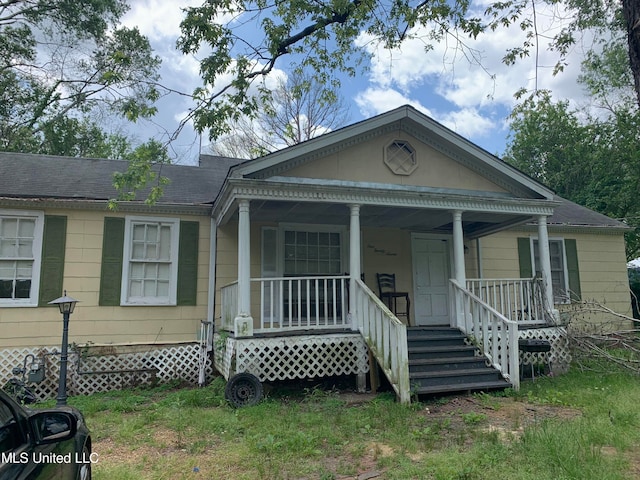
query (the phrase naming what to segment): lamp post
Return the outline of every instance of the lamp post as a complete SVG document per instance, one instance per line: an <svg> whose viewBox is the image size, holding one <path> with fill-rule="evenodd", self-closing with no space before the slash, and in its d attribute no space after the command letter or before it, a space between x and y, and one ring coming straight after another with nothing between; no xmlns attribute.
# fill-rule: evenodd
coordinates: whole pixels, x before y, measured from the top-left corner
<svg viewBox="0 0 640 480"><path fill-rule="evenodd" d="M58 406L67 405L67 400L66 382L67 374L68 352L68 327L70 314L73 313L76 304L78 300L68 296L65 289L63 296L48 303L51 305L58 305L60 312L63 316L63 331L61 351L59 382L58 392L56 405Z"/></svg>

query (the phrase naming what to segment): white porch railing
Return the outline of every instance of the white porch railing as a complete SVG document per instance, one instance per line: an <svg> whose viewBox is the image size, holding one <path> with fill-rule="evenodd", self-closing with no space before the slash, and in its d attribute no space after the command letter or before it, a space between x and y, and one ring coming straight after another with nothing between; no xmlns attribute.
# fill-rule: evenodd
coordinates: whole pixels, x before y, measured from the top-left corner
<svg viewBox="0 0 640 480"><path fill-rule="evenodd" d="M541 278L516 278L512 279L467 279L466 284L468 290L482 301L490 306L508 319L516 322L521 325L534 325L549 324L552 317L548 308L545 308L543 283Z"/></svg>
<svg viewBox="0 0 640 480"><path fill-rule="evenodd" d="M519 390L519 357L518 334L518 323L508 318L470 291L461 287L454 279L450 280L451 289L452 309L457 326L468 336L477 342L477 346L494 367L501 372L502 376L510 382L515 390Z"/></svg>
<svg viewBox="0 0 640 480"><path fill-rule="evenodd" d="M358 318L358 326L371 352L377 360L394 389L401 403L410 403L410 390L407 337L406 327L368 287L361 280L357 278L355 291L356 299L356 311Z"/></svg>
<svg viewBox="0 0 640 480"><path fill-rule="evenodd" d="M260 298L260 326L255 329L256 332L268 332L304 329L343 329L350 325L348 314L348 285L349 277L344 275L337 276L319 276L264 278L252 279L250 282L259 284Z"/></svg>

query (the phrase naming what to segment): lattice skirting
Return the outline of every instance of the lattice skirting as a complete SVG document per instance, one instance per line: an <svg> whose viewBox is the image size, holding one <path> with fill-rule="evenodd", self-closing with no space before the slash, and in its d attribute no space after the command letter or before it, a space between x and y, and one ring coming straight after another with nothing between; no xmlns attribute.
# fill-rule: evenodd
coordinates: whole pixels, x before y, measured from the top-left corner
<svg viewBox="0 0 640 480"><path fill-rule="evenodd" d="M546 364L551 366L552 370L556 368L564 370L568 367L571 361L571 354L569 346L569 341L566 330L561 327L551 327L547 328L539 328L523 330L519 331L519 339L546 340L550 342L551 348L550 352L520 352L520 365L526 365Z"/></svg>
<svg viewBox="0 0 640 480"><path fill-rule="evenodd" d="M264 338L257 337L237 339L216 334L214 338L216 369L227 379L235 374L244 372L251 373L263 381L269 381L289 379L299 379L340 375L365 373L369 370L367 346L360 334L335 334Z"/></svg>
<svg viewBox="0 0 640 480"><path fill-rule="evenodd" d="M136 386L157 384L177 380L197 385L200 346L196 343L172 345L100 346L86 346L69 352L67 374L67 389L69 395L84 395ZM57 347L41 347L39 348L20 348L0 350L0 387L4 386L13 376L12 369L17 366L23 366L24 358L29 354L45 361L46 373L44 382L28 385L40 399L56 398L58 387L60 353ZM206 375L209 380L213 374L213 367L209 358L207 360Z"/></svg>
<svg viewBox="0 0 640 480"><path fill-rule="evenodd" d="M567 334L565 329L561 327L549 327L545 328L535 328L518 331L519 339L548 340L550 343L551 348L549 352L529 352L519 351L519 360L521 366L527 366L543 364L550 366L552 371L564 371L569 367L571 360L571 354ZM489 339L489 350L491 347L492 341L490 334ZM497 356L501 358L503 352L499 351ZM472 344L468 339L466 344Z"/></svg>

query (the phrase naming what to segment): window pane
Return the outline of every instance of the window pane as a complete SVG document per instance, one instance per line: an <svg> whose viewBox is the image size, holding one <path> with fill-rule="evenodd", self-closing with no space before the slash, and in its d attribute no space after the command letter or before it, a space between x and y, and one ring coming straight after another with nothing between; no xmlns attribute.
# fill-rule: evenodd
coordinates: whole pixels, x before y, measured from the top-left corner
<svg viewBox="0 0 640 480"><path fill-rule="evenodd" d="M20 219L18 227L18 236L22 238L33 238L35 231L35 220L31 219Z"/></svg>
<svg viewBox="0 0 640 480"><path fill-rule="evenodd" d="M146 250L145 254L143 258L147 260L157 260L158 258L158 245L154 243L150 243L146 244Z"/></svg>
<svg viewBox="0 0 640 480"><path fill-rule="evenodd" d="M18 219L14 218L5 218L2 222L2 228L0 232L0 236L4 238L16 238L18 230L17 223L18 225Z"/></svg>
<svg viewBox="0 0 640 480"><path fill-rule="evenodd" d="M145 241L153 243L157 243L159 239L159 226L155 224L146 224L146 232Z"/></svg>
<svg viewBox="0 0 640 480"><path fill-rule="evenodd" d="M164 260L170 260L171 240L171 228L168 226L163 226L161 229L160 242L160 246L159 259Z"/></svg>
<svg viewBox="0 0 640 480"><path fill-rule="evenodd" d="M170 277L170 266L167 264L159 264L157 270L157 278L161 280L164 280L168 281Z"/></svg>
<svg viewBox="0 0 640 480"><path fill-rule="evenodd" d="M129 295L133 297L138 297L142 296L142 281L140 280L131 280L130 283L130 290Z"/></svg>
<svg viewBox="0 0 640 480"><path fill-rule="evenodd" d="M157 283L157 291L156 296L161 297L168 297L169 295L169 282L167 281L160 281L158 282Z"/></svg>
<svg viewBox="0 0 640 480"><path fill-rule="evenodd" d="M0 258L13 258L17 257L17 253L16 244L14 239L8 240L10 239L0 239Z"/></svg>
<svg viewBox="0 0 640 480"><path fill-rule="evenodd" d="M29 279L27 280L17 280L16 285L15 298L30 298L30 294L31 280Z"/></svg>
<svg viewBox="0 0 640 480"><path fill-rule="evenodd" d="M145 234L146 226L143 224L134 224L133 227L133 240L136 241L144 241L145 239Z"/></svg>
<svg viewBox="0 0 640 480"><path fill-rule="evenodd" d="M23 279L32 277L32 268L33 262L29 261L17 261L17 278Z"/></svg>
<svg viewBox="0 0 640 480"><path fill-rule="evenodd" d="M31 239L20 239L18 246L18 257L23 258L32 258L33 256L32 250L33 240Z"/></svg>
<svg viewBox="0 0 640 480"><path fill-rule="evenodd" d="M0 279L14 279L16 264L12 261L0 261Z"/></svg>
<svg viewBox="0 0 640 480"><path fill-rule="evenodd" d="M0 298L6 298L10 299L13 298L13 281L11 280L7 280L3 279L1 280L0 281Z"/></svg>
<svg viewBox="0 0 640 480"><path fill-rule="evenodd" d="M156 294L155 281L150 281L148 280L144 282L144 296L149 297L154 297L158 296Z"/></svg>

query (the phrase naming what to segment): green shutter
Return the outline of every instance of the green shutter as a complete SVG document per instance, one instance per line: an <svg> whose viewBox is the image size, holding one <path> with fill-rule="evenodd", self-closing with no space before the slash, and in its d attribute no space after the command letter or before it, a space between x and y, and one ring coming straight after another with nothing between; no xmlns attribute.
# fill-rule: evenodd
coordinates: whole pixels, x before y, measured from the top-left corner
<svg viewBox="0 0 640 480"><path fill-rule="evenodd" d="M198 256L199 234L199 222L185 221L181 221L180 226L178 264L177 305L196 305L197 292Z"/></svg>
<svg viewBox="0 0 640 480"><path fill-rule="evenodd" d="M581 297L581 291L579 269L578 265L577 246L575 239L565 239L564 243L565 245L565 249L570 295L572 301L579 301Z"/></svg>
<svg viewBox="0 0 640 480"><path fill-rule="evenodd" d="M104 306L120 306L124 240L125 219L116 217L106 217L104 221L101 271L99 305Z"/></svg>
<svg viewBox="0 0 640 480"><path fill-rule="evenodd" d="M530 238L517 238L518 252L519 261L520 277L523 278L534 278L533 270L531 258L531 247Z"/></svg>
<svg viewBox="0 0 640 480"><path fill-rule="evenodd" d="M49 302L63 295L64 265L66 238L67 216L57 216L45 215L44 220L43 244L42 249L42 262L40 278L39 297L39 305L43 306Z"/></svg>

